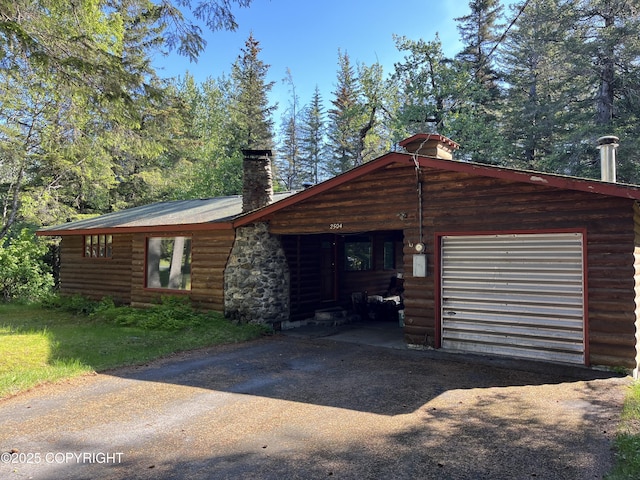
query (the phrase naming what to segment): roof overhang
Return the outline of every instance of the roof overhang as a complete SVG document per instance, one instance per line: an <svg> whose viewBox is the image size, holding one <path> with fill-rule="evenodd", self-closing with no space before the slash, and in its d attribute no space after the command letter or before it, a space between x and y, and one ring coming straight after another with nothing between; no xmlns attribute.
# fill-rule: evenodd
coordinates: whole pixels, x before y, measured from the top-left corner
<svg viewBox="0 0 640 480"><path fill-rule="evenodd" d="M640 200L640 186L612 183L595 180L531 171L519 170L491 165L436 158L405 153L392 152L326 181L299 192L292 196L256 211L241 216L234 220L233 225L237 227L266 219L272 214L290 206L297 204L322 193L380 169L393 165L404 166L412 168L416 167L463 173L555 188L579 191L610 196Z"/></svg>
<svg viewBox="0 0 640 480"><path fill-rule="evenodd" d="M205 223L185 224L163 225L143 226L121 227L90 228L66 229L43 229L36 231L36 236L64 236L87 235L118 234L149 233L174 233L200 231L209 231L232 230L234 225L230 222L217 222L215 223Z"/></svg>
<svg viewBox="0 0 640 480"><path fill-rule="evenodd" d="M445 160L426 157L416 157L420 167L437 169L501 179L511 181L586 192L610 196L640 200L640 186L607 182L596 180L531 171L514 169L490 165L450 160Z"/></svg>

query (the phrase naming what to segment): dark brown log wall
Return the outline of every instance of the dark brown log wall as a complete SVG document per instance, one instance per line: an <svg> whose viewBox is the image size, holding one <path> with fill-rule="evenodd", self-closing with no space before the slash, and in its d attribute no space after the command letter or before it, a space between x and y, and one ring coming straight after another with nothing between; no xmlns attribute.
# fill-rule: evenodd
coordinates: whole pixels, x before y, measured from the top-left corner
<svg viewBox="0 0 640 480"><path fill-rule="evenodd" d="M283 234L283 242L290 265L292 293L292 320L307 318L315 306L320 304L320 284L317 274L320 268L319 261L320 237L306 234L319 234L336 235L336 241L341 242L340 235L384 231L403 231L409 227L412 236L404 241L417 242L417 230L411 228L418 216L417 183L414 168L391 166L318 195L306 201L282 210L269 218L271 233ZM349 306L351 292L367 290L371 294L383 293L395 271L402 271L404 267L400 258L402 254L401 238L397 247L396 270L380 270L373 272L345 272L341 256L337 259L339 263L336 267L341 278L337 299L338 303ZM383 245L379 240L373 243L379 248ZM381 250L375 256L381 259Z"/></svg>
<svg viewBox="0 0 640 480"><path fill-rule="evenodd" d="M275 214L270 219L271 233L280 234L330 233L339 234L386 230L401 230L417 220L416 180L414 170L406 167L389 167L330 190Z"/></svg>
<svg viewBox="0 0 640 480"><path fill-rule="evenodd" d="M97 300L107 296L113 298L114 302L125 304L129 303L131 298L131 235L113 235L112 258L92 258L83 256L83 236L66 236L62 238L60 249L61 260L60 273L60 292L65 295L82 295Z"/></svg>
<svg viewBox="0 0 640 480"><path fill-rule="evenodd" d="M281 241L289 264L290 280L290 320L295 321L310 318L311 314L322 302L321 291L322 285L319 273L321 268L320 263L321 259L319 253L322 247L322 242L332 242L333 238L324 238L318 235L288 235L282 237Z"/></svg>

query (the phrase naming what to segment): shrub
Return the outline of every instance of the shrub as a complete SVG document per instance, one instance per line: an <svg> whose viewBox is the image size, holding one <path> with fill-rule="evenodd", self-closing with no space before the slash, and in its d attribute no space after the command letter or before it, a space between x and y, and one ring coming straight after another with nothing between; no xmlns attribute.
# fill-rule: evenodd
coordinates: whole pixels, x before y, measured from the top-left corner
<svg viewBox="0 0 640 480"><path fill-rule="evenodd" d="M133 326L145 329L175 331L200 326L207 318L207 314L195 311L188 299L177 297L162 297L160 303L144 309L125 307L108 308L100 309L93 314L122 326Z"/></svg>
<svg viewBox="0 0 640 480"><path fill-rule="evenodd" d="M40 303L43 308L55 309L79 315L87 315L91 314L98 309L101 302L97 302L80 295L64 296L56 294L52 294L43 298Z"/></svg>
<svg viewBox="0 0 640 480"><path fill-rule="evenodd" d="M201 325L211 320L213 313L199 312L193 308L189 299L169 296L161 298L159 303L146 308L136 308L128 306L116 306L111 297L105 297L99 301L94 301L80 295L68 296L51 295L40 303L45 308L51 308L66 311L78 315L87 315L94 319L121 326L134 327L150 330L176 331L190 329Z"/></svg>
<svg viewBox="0 0 640 480"><path fill-rule="evenodd" d="M47 246L26 229L22 229L17 236L5 238L4 242L0 244L0 294L4 301L22 300L27 301L37 301L50 293L54 283L50 269L45 263L43 259L47 251Z"/></svg>

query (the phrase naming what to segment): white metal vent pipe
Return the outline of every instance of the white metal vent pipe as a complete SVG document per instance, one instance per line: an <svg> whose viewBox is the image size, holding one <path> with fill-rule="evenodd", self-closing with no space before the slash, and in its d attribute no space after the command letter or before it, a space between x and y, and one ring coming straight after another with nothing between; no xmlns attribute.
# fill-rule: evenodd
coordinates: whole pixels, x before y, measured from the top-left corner
<svg viewBox="0 0 640 480"><path fill-rule="evenodd" d="M606 136L600 137L597 141L600 152L601 164L601 180L616 183L616 150L619 145L618 142L620 138L610 135L612 136Z"/></svg>

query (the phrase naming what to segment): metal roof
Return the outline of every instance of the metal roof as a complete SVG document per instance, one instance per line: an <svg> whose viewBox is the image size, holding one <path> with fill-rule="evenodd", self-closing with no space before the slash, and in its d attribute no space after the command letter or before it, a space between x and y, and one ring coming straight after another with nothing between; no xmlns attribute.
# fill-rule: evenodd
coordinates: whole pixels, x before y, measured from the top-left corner
<svg viewBox="0 0 640 480"><path fill-rule="evenodd" d="M170 230L173 226L183 230L187 226L213 227L232 228L231 223L234 219L242 215L242 195L204 199L167 201L127 209L102 215L96 217L43 228L37 232L41 235L64 235L83 234L89 232L103 232L127 230L132 232L137 231L145 231ZM296 192L274 193L274 202L285 199Z"/></svg>

